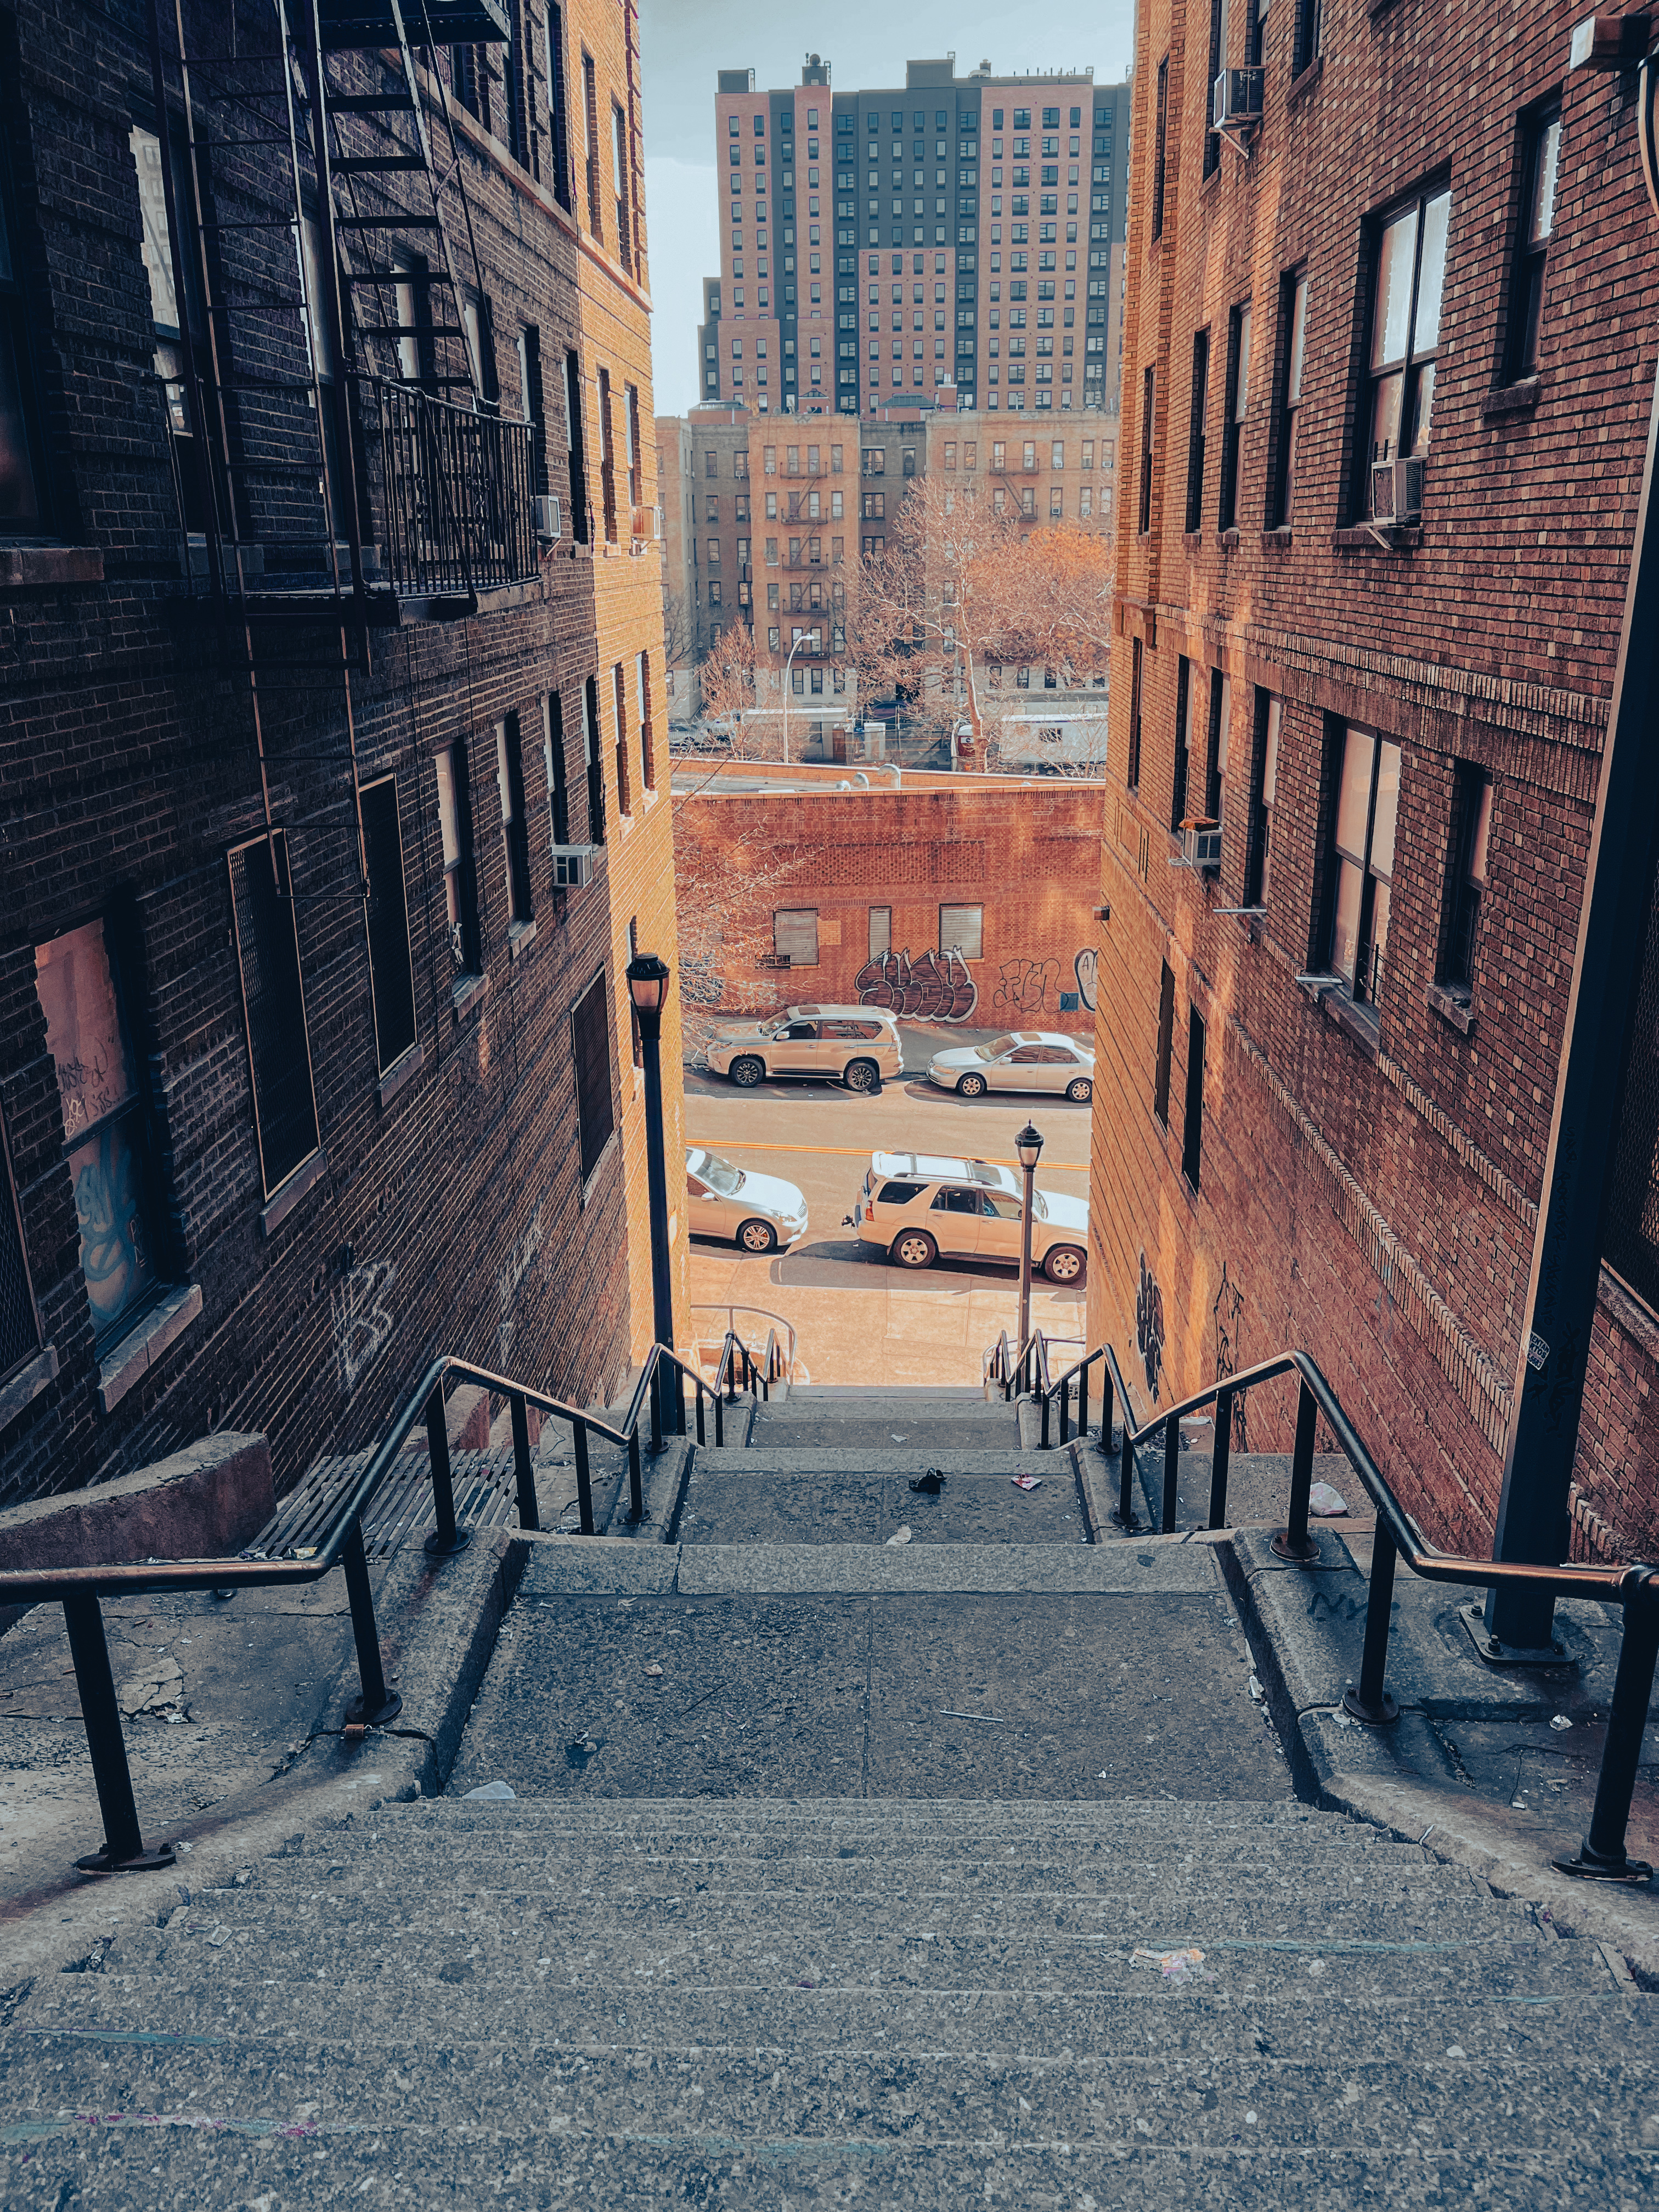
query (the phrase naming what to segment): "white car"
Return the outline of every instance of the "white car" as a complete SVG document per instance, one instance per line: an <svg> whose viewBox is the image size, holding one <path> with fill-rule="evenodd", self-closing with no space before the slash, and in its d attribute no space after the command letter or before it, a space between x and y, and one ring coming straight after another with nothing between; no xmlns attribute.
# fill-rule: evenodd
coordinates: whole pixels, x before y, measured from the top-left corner
<svg viewBox="0 0 1659 2212"><path fill-rule="evenodd" d="M792 1006L764 1020L719 1029L707 1050L708 1065L714 1073L727 1075L736 1086L749 1089L772 1077L839 1080L849 1091L867 1096L879 1091L883 1079L896 1079L902 1071L902 1046L896 1018L890 1012L860 1006L811 1005Z"/></svg>
<svg viewBox="0 0 1659 2212"><path fill-rule="evenodd" d="M732 1240L747 1253L763 1255L790 1246L805 1233L808 1224L807 1202L799 1189L787 1181L744 1170L717 1153L698 1147L686 1148L688 1229L690 1233Z"/></svg>
<svg viewBox="0 0 1659 2212"><path fill-rule="evenodd" d="M1019 1264L1023 1246L1023 1189L1021 1178L1006 1167L983 1161L876 1152L856 1197L853 1216L860 1241L883 1249L890 1261L910 1270L927 1267L941 1256ZM1068 1285L1080 1280L1087 1268L1088 1201L1038 1189L1033 1193L1032 1261L1056 1285Z"/></svg>
<svg viewBox="0 0 1659 2212"><path fill-rule="evenodd" d="M978 1046L955 1048L937 1054L928 1066L928 1080L965 1098L977 1098L989 1091L1027 1091L1060 1094L1074 1103L1087 1103L1092 1096L1095 1057L1091 1045L1059 1033L1012 1032Z"/></svg>

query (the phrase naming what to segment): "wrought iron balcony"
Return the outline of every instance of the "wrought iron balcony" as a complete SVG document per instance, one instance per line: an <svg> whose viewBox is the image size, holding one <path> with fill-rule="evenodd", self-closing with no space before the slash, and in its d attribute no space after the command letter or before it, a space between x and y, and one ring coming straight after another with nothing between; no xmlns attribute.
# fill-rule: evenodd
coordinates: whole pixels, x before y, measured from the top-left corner
<svg viewBox="0 0 1659 2212"><path fill-rule="evenodd" d="M476 600L478 594L534 579L539 573L539 551L534 524L534 428L531 423L485 413L438 398L411 385L366 378L361 385L364 429L368 433L371 491L381 570L399 600Z"/></svg>

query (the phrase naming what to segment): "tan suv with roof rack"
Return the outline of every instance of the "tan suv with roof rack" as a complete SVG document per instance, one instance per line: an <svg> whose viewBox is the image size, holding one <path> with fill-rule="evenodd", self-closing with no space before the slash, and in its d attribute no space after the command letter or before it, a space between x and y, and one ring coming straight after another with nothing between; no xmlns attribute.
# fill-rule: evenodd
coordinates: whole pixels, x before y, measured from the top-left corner
<svg viewBox="0 0 1659 2212"><path fill-rule="evenodd" d="M723 1028L717 1031L708 1052L708 1066L741 1087L753 1087L769 1077L840 1080L854 1093L878 1092L883 1079L896 1079L902 1071L902 1048L896 1018L878 1009L858 1006L801 1005L758 1022Z"/></svg>
<svg viewBox="0 0 1659 2212"><path fill-rule="evenodd" d="M853 1216L860 1241L883 1248L891 1261L911 1269L925 1268L941 1257L1020 1264L1023 1226L1022 1180L1008 1169L991 1162L876 1151L858 1194ZM1088 1202L1051 1191L1034 1192L1031 1248L1033 1264L1059 1285L1079 1282L1086 1269Z"/></svg>

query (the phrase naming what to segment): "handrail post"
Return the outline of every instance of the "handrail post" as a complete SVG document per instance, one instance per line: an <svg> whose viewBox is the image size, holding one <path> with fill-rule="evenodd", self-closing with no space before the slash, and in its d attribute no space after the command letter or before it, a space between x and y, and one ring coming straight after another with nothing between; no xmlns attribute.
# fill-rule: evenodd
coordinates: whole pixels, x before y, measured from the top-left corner
<svg viewBox="0 0 1659 2212"><path fill-rule="evenodd" d="M1216 1394L1208 1525L1211 1531L1225 1528L1234 1392L1224 1389Z"/></svg>
<svg viewBox="0 0 1659 2212"><path fill-rule="evenodd" d="M706 1436L704 1403L704 1386L699 1378L695 1383L695 1412L696 1443L700 1446L705 1444Z"/></svg>
<svg viewBox="0 0 1659 2212"><path fill-rule="evenodd" d="M1066 1377L1061 1382L1060 1399L1060 1443L1062 1448L1068 1443L1070 1433L1070 1407L1071 1388L1070 1378Z"/></svg>
<svg viewBox="0 0 1659 2212"><path fill-rule="evenodd" d="M651 1449L653 1455L659 1455L663 1448L664 1436L660 1397L662 1384L662 1370L659 1362L653 1367L647 1394L650 1409Z"/></svg>
<svg viewBox="0 0 1659 2212"><path fill-rule="evenodd" d="M1272 1538L1272 1548L1277 1556L1300 1565L1318 1562L1318 1543L1309 1535L1308 1519L1318 1404L1304 1376L1301 1380L1292 1467L1289 1523Z"/></svg>
<svg viewBox="0 0 1659 2212"><path fill-rule="evenodd" d="M1171 1413L1164 1424L1164 1457L1161 1524L1161 1533L1172 1534L1176 1529L1178 1498L1179 1459L1181 1441L1178 1417Z"/></svg>
<svg viewBox="0 0 1659 2212"><path fill-rule="evenodd" d="M1653 1869L1644 1863L1629 1860L1626 1849L1626 1832L1659 1653L1659 1582L1651 1572L1626 1604L1623 1635L1590 1826L1576 1858L1553 1861L1558 1870L1577 1876L1628 1882L1648 1881Z"/></svg>
<svg viewBox="0 0 1659 2212"><path fill-rule="evenodd" d="M64 1596L62 1601L105 1836L104 1849L75 1862L80 1871L149 1870L174 1863L173 1850L144 1850L137 1814L118 1704L116 1697L98 1596L89 1592Z"/></svg>
<svg viewBox="0 0 1659 2212"><path fill-rule="evenodd" d="M687 1425L684 1389L684 1375L677 1364L671 1370L675 1418L675 1434L684 1437L687 1432Z"/></svg>
<svg viewBox="0 0 1659 2212"><path fill-rule="evenodd" d="M573 1422L573 1442L578 1492L580 1534L591 1536L595 1534L586 1424L579 1419Z"/></svg>
<svg viewBox="0 0 1659 2212"><path fill-rule="evenodd" d="M717 1387L712 1394L714 1416L715 1445L717 1449L723 1447L724 1413L724 1398Z"/></svg>
<svg viewBox="0 0 1659 2212"><path fill-rule="evenodd" d="M1398 1705L1384 1686L1390 1628L1397 1547L1384 1517L1379 1513L1375 1531L1359 1685L1345 1691L1343 1708L1349 1717L1370 1727L1392 1726L1400 1718Z"/></svg>
<svg viewBox="0 0 1659 2212"><path fill-rule="evenodd" d="M629 1437L629 1456L630 1493L630 1522L636 1526L644 1521L641 1458L638 1427L636 1423Z"/></svg>
<svg viewBox="0 0 1659 2212"><path fill-rule="evenodd" d="M471 1540L471 1529L457 1527L442 1381L434 1384L427 1401L426 1420L436 1522L436 1526L425 1540L424 1551L433 1558L450 1557L464 1550Z"/></svg>
<svg viewBox="0 0 1659 2212"><path fill-rule="evenodd" d="M1088 1434L1089 1405L1089 1363L1085 1358L1079 1374L1079 1387L1078 1434L1080 1442L1086 1443Z"/></svg>
<svg viewBox="0 0 1659 2212"><path fill-rule="evenodd" d="M520 1528L537 1531L540 1527L538 1499L532 1462L526 1401L522 1393L514 1393L510 1401Z"/></svg>
<svg viewBox="0 0 1659 2212"><path fill-rule="evenodd" d="M1041 1419L1040 1448L1045 1451L1050 1448L1050 1396L1045 1392L1041 1395Z"/></svg>
<svg viewBox="0 0 1659 2212"><path fill-rule="evenodd" d="M386 1682L360 1516L353 1516L340 1555L347 1587L362 1693L347 1710L348 1726L383 1726L401 1711L402 1698L391 1692Z"/></svg>

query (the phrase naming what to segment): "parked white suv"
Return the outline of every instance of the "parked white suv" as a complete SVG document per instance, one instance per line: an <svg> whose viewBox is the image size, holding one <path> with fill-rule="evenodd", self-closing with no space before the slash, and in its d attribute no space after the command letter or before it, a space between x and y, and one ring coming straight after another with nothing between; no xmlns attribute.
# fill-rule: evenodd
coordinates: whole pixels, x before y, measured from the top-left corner
<svg viewBox="0 0 1659 2212"><path fill-rule="evenodd" d="M758 1022L720 1029L707 1053L709 1067L742 1087L753 1087L769 1077L838 1079L855 1093L878 1091L883 1079L894 1079L902 1073L902 1048L896 1018L882 1010L865 1006L802 1005Z"/></svg>
<svg viewBox="0 0 1659 2212"><path fill-rule="evenodd" d="M854 1215L860 1241L882 1247L894 1263L914 1269L927 1267L941 1256L1019 1264L1023 1215L1021 1180L1012 1170L981 1161L877 1152L858 1194ZM1087 1201L1037 1189L1033 1195L1032 1261L1055 1284L1069 1285L1081 1280L1086 1266L1088 1211Z"/></svg>

